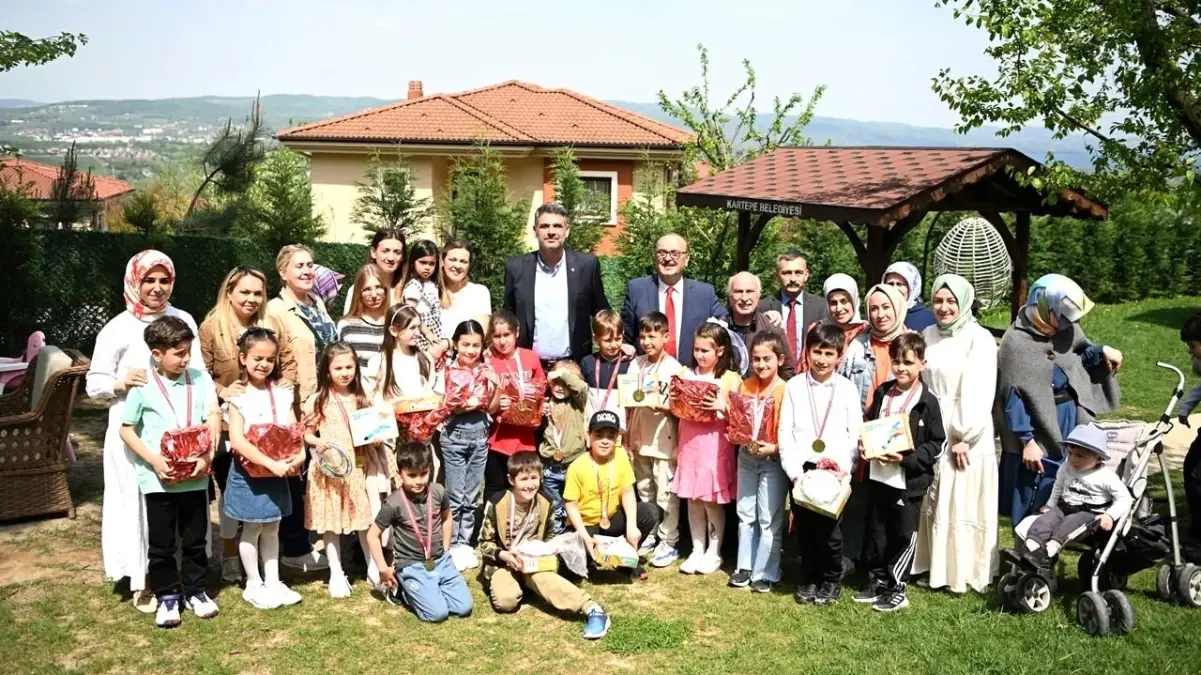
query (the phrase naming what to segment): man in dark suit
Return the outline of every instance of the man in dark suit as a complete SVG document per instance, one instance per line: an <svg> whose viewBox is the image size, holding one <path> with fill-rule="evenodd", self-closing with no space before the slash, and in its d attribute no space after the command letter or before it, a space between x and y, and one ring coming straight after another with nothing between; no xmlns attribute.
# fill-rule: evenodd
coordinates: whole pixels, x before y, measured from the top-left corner
<svg viewBox="0 0 1201 675"><path fill-rule="evenodd" d="M503 307L515 313L520 324L519 346L533 349L545 365L562 358L571 358L577 362L592 351L591 319L596 312L610 307L604 291L599 262L594 255L567 249L565 243L570 232L566 209L556 202L541 205L535 213L534 230L539 250L511 258L505 264Z"/></svg>
<svg viewBox="0 0 1201 675"><path fill-rule="evenodd" d="M784 331L789 348L796 363L800 363L803 354L805 334L813 323L825 320L827 316L827 306L824 298L804 291L804 287L809 275L809 267L806 259L797 251L789 251L780 255L776 264L776 278L780 286L780 291L762 300L759 305L759 311L767 314L770 319Z"/></svg>
<svg viewBox="0 0 1201 675"><path fill-rule="evenodd" d="M726 319L727 312L710 284L683 278L689 258L687 243L680 235L669 233L660 238L656 246L656 274L629 280L622 313L625 344L638 345L638 320L650 311L661 311L668 317L669 333L666 351L686 366L692 364L693 337L697 327L710 318Z"/></svg>

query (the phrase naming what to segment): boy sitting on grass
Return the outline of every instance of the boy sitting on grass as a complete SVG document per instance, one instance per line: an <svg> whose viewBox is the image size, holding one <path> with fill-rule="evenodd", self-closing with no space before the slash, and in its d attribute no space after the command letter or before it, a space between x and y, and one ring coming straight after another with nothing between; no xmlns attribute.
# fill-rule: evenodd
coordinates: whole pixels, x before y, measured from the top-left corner
<svg viewBox="0 0 1201 675"><path fill-rule="evenodd" d="M540 491L542 464L536 452L524 451L513 454L508 460L508 479L511 489L497 495L486 506L480 541L480 549L484 561L483 576L492 606L499 614L516 612L523 597L523 589L529 589L560 612L582 614L586 617L584 639L599 639L607 633L611 621L600 605L594 602L589 594L571 583L555 571L525 573L523 556L515 550L524 541L545 541L553 536L553 505Z"/></svg>

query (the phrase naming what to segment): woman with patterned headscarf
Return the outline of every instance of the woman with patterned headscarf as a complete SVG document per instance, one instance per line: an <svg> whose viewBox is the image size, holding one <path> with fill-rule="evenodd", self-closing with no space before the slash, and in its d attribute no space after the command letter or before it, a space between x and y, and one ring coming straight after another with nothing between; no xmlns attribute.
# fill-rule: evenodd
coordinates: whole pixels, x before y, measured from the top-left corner
<svg viewBox="0 0 1201 675"><path fill-rule="evenodd" d="M922 285L922 277L917 267L908 262L901 261L892 264L886 268L882 283L897 288L904 296L906 300L907 310L905 325L912 330L919 332L936 323L934 312L923 304L921 299Z"/></svg>
<svg viewBox="0 0 1201 675"><path fill-rule="evenodd" d="M925 328L927 370L924 379L938 400L947 444L939 460L935 478L921 505L913 573L929 573L929 586L959 593L985 590L999 568L997 474L993 411L996 393L997 345L991 333L977 323L971 309L974 298L974 287L960 275L948 274L937 277L932 286L935 325Z"/></svg>
<svg viewBox="0 0 1201 675"><path fill-rule="evenodd" d="M1114 348L1091 344L1078 323L1094 306L1074 280L1052 273L1037 280L1031 288L1028 299L1001 342L999 357L999 404L1003 407L1000 512L1010 514L1014 526L1048 499L1062 456L1062 441L1077 424L1088 424L1099 414L1116 410L1120 403L1120 392L1114 374L1122 365L1122 354Z"/></svg>
<svg viewBox="0 0 1201 675"><path fill-rule="evenodd" d="M144 500L138 487L133 453L119 438L122 410L128 389L146 384L152 355L144 340L144 331L149 323L162 316L178 316L196 333L198 328L191 315L168 304L176 281L172 259L159 251L145 250L132 257L126 267L124 282L125 310L107 323L97 337L85 386L88 397L110 401L109 422L105 437L103 459L104 489L102 515L102 552L105 575L110 581L129 577L135 605L140 611L155 612L157 603L146 587L148 546ZM193 339L191 357L197 368L203 364L199 341Z"/></svg>

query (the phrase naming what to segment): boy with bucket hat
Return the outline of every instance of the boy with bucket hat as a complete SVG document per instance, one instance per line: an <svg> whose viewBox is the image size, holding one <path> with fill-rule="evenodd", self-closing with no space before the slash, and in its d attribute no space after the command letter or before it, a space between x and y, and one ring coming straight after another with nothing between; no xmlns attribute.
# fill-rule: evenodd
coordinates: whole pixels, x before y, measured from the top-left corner
<svg viewBox="0 0 1201 675"><path fill-rule="evenodd" d="M1074 427L1064 444L1066 459L1058 471L1048 503L1027 531L1025 542L1027 550L1024 554L1027 560L1042 570L1050 569L1057 555L1068 542L1100 530L1110 531L1115 521L1127 512L1133 504L1133 498L1129 490L1114 471L1103 464L1108 458L1106 431L1090 424Z"/></svg>

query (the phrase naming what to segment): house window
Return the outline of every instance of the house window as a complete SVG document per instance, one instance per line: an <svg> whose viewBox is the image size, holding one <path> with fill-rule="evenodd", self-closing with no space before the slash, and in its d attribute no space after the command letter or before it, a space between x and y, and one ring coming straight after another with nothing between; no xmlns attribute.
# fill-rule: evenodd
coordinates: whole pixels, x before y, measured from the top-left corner
<svg viewBox="0 0 1201 675"><path fill-rule="evenodd" d="M618 184L617 171L580 171L579 175L584 185L585 189L591 196L586 208L590 216L594 212L596 218L604 225L617 225L617 200Z"/></svg>

